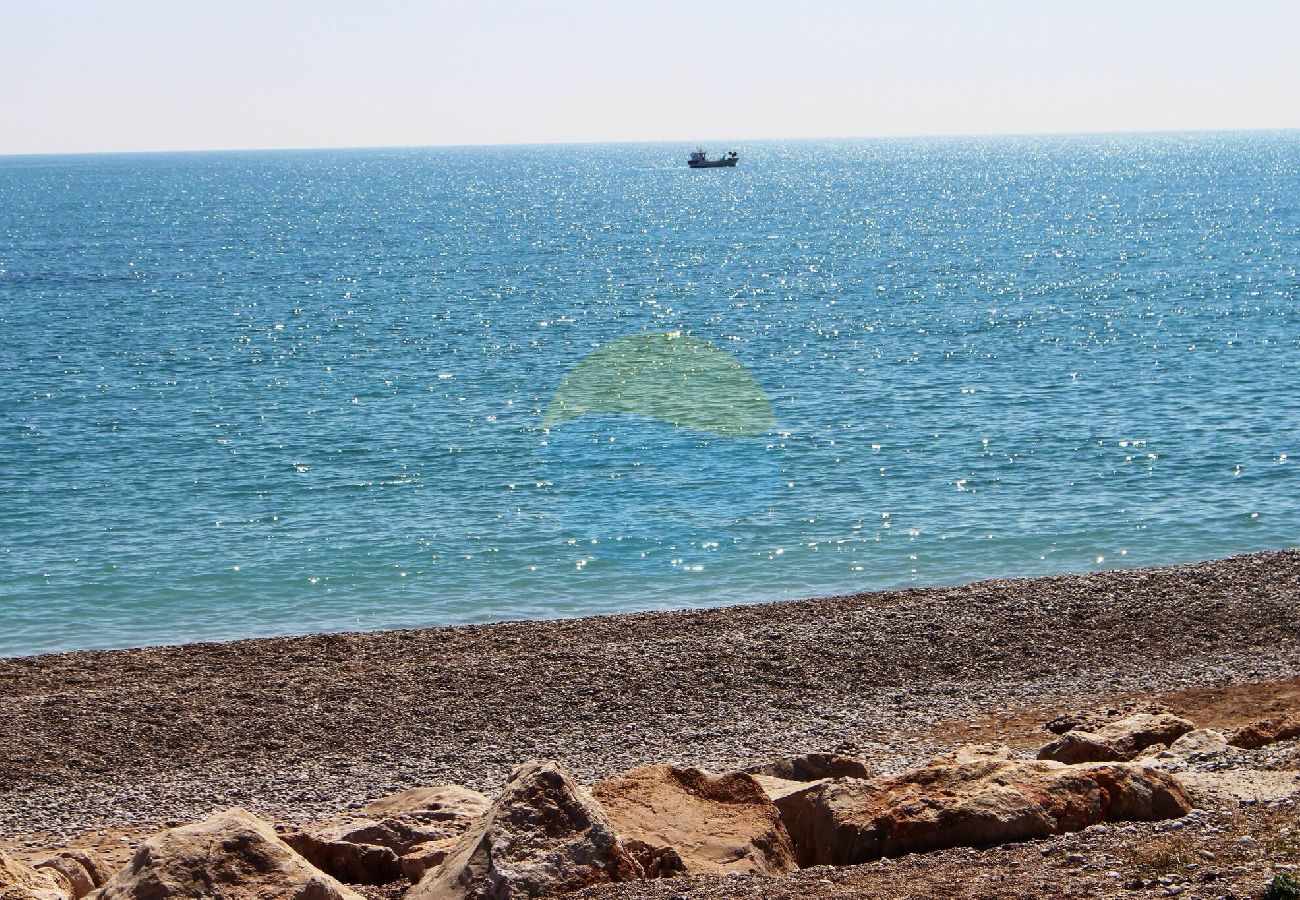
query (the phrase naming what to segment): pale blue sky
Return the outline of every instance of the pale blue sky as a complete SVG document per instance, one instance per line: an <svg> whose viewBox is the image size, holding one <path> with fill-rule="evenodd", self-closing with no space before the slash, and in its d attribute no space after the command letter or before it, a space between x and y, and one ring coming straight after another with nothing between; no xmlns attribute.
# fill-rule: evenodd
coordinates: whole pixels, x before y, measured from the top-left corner
<svg viewBox="0 0 1300 900"><path fill-rule="evenodd" d="M710 0L646 2L443 0L169 0L0 0L0 153L337 146L365 146L732 138L1300 127L1300 0L1145 0L1066 2L1051 0L863 0Z"/></svg>

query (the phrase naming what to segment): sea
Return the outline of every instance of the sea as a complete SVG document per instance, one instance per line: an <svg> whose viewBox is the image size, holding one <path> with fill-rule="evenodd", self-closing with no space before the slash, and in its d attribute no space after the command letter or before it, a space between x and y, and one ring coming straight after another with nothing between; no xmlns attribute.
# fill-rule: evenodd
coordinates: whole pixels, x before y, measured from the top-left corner
<svg viewBox="0 0 1300 900"><path fill-rule="evenodd" d="M684 143L0 157L0 656L267 636L617 613L1179 563L1297 545L1300 534L1300 132L737 142L738 168L689 171Z"/></svg>

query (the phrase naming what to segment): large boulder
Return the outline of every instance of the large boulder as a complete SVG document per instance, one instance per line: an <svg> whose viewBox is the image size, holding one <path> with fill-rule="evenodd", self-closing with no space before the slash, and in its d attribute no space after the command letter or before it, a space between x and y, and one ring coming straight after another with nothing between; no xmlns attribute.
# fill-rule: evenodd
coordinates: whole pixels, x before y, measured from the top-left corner
<svg viewBox="0 0 1300 900"><path fill-rule="evenodd" d="M362 900L359 895L309 864L278 837L271 826L242 808L231 808L201 822L158 832L140 845L129 864L118 872L94 896L96 900L166 900L170 898L220 898L226 900Z"/></svg>
<svg viewBox="0 0 1300 900"><path fill-rule="evenodd" d="M1090 730L1076 728L1068 731L1038 751L1038 758L1071 764L1094 762L1132 761L1144 750L1155 745L1168 745L1195 728L1191 722L1168 713L1138 713L1124 718L1106 722Z"/></svg>
<svg viewBox="0 0 1300 900"><path fill-rule="evenodd" d="M344 882L360 884L385 884L406 877L416 882L427 869L441 862L454 841L490 807L490 801L480 793L456 784L408 790L367 804L356 812L302 829L290 830L282 834L283 840L315 866Z"/></svg>
<svg viewBox="0 0 1300 900"><path fill-rule="evenodd" d="M733 872L779 874L796 868L793 847L776 807L753 776L742 772L716 776L691 768L656 765L636 769L596 785L592 793L605 809L621 838L658 854L671 847L686 874L725 874ZM660 869L661 874L680 874L672 869Z"/></svg>
<svg viewBox="0 0 1300 900"><path fill-rule="evenodd" d="M1135 764L1082 765L1071 766L1051 761L1015 760L1006 747L967 747L896 776L874 780L840 779L816 783L775 801L795 844L799 865L849 865L891 856L963 846L980 847L1053 835L1108 821L1165 819L1185 815L1193 804L1173 776Z"/></svg>
<svg viewBox="0 0 1300 900"><path fill-rule="evenodd" d="M66 880L74 900L80 900L108 881L113 874L103 859L94 850L62 850L53 856L36 862L35 869L55 871Z"/></svg>
<svg viewBox="0 0 1300 900"><path fill-rule="evenodd" d="M69 900L72 896L72 887L66 878L52 870L38 870L20 861L0 852L0 900Z"/></svg>
<svg viewBox="0 0 1300 900"><path fill-rule="evenodd" d="M642 878L643 871L623 845L604 810L557 762L534 760L518 768L489 810L457 840L442 864L428 872L406 896L406 900L510 900L567 892L594 885Z"/></svg>

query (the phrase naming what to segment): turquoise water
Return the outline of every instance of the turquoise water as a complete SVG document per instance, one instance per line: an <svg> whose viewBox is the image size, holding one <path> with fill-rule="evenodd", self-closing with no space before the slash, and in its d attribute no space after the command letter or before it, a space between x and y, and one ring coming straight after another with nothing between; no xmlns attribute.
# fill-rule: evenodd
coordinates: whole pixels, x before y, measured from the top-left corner
<svg viewBox="0 0 1300 900"><path fill-rule="evenodd" d="M0 654L647 609L1185 561L1295 544L1300 531L1300 133L743 144L739 169L689 172L679 145L0 158ZM760 434L727 434L608 409L542 427L548 403L571 369L611 340L667 332L707 342L745 367L770 401L776 424Z"/></svg>

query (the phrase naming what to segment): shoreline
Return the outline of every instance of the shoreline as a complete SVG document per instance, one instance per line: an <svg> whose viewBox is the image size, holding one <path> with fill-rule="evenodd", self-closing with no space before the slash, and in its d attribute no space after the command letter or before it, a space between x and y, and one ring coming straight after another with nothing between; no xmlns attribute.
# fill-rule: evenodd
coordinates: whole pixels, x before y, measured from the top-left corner
<svg viewBox="0 0 1300 900"><path fill-rule="evenodd" d="M0 838L48 835L52 841L96 831L145 829L237 804L283 819L305 820L410 786L451 782L494 791L517 763L535 757L560 759L586 781L650 761L679 762L722 770L781 752L844 749L866 755L885 772L916 763L953 742L934 727L1010 709L1080 706L1092 699L1291 678L1300 672L1300 550L1292 549L1178 566L1008 580L746 605L396 631L341 633L0 659Z"/></svg>
<svg viewBox="0 0 1300 900"><path fill-rule="evenodd" d="M1163 572L1248 558L1300 552L1300 545L1276 549L1252 550L1220 557L1154 565L1122 566L1100 570L1051 572L1046 574L996 575L932 584L888 586L859 591L752 600L721 599L716 602L660 608L636 608L626 611L579 613L571 615L492 619L481 621L456 621L443 624L378 626L374 628L324 630L182 640L173 642L132 644L124 646L75 648L63 650L49 650L0 656L0 668L7 663L46 661L71 657L140 652L171 652L226 647L252 647L258 643L326 638L380 637L513 626L523 626L709 612L719 610L777 608L791 605L825 603L867 597L881 598L915 592L936 592L959 591L985 584L1016 584L1042 582L1062 578L1081 578L1137 572Z"/></svg>

